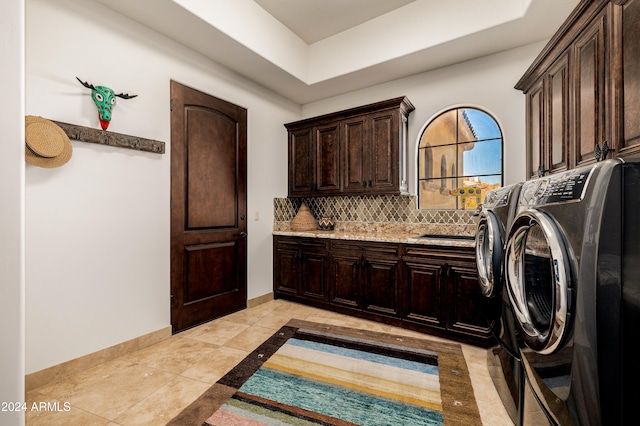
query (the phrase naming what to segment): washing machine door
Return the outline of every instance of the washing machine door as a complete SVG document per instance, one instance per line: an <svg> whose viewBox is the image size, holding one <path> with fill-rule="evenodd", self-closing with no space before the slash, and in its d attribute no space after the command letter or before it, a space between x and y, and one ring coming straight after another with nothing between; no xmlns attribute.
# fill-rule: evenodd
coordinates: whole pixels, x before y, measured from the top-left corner
<svg viewBox="0 0 640 426"><path fill-rule="evenodd" d="M539 354L545 355L557 352L568 335L572 315L569 306L572 301L572 277L569 257L561 233L552 218L542 211L531 209L522 212L515 218L508 236L505 254L507 290L521 338L526 346Z"/></svg>
<svg viewBox="0 0 640 426"><path fill-rule="evenodd" d="M500 294L502 290L503 246L503 230L499 221L494 213L488 209L480 213L480 217L477 228L475 239L476 260L478 272L478 278L482 293L486 297L493 297Z"/></svg>

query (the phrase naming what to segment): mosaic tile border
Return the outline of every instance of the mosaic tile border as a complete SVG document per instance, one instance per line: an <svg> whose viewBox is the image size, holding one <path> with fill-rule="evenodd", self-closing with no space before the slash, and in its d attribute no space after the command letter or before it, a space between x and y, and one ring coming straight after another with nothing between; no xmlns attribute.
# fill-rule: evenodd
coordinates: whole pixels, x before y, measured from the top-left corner
<svg viewBox="0 0 640 426"><path fill-rule="evenodd" d="M302 202L306 203L316 219L324 217L332 218L341 229L346 229L350 225L361 229L364 223L374 228L391 228L399 226L436 225L438 229L449 228L450 233L471 234L475 232L476 222L474 215L475 211L455 210L417 210L417 196L376 195L358 196L319 197L307 198L274 198L274 230L286 230L288 224L295 216Z"/></svg>

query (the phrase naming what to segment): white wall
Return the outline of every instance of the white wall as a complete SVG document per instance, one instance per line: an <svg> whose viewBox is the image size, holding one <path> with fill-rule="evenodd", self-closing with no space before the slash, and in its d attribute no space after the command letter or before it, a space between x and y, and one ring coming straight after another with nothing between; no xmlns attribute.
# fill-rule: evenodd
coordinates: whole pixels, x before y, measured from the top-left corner
<svg viewBox="0 0 640 426"><path fill-rule="evenodd" d="M525 180L525 96L513 87L542 49L545 43L541 42L432 71L415 75L358 91L312 103L303 106L303 116L308 117L391 98L406 95L416 108L409 118L409 171L410 193L416 194L416 151L419 134L425 123L438 113L452 106L468 105L480 107L491 113L499 121L504 137L504 182L508 184Z"/></svg>
<svg viewBox="0 0 640 426"><path fill-rule="evenodd" d="M272 291L271 243L273 196L286 196L286 133L282 124L300 118L300 106L286 100L91 0L27 0L26 51L26 114L92 127L99 128L96 109L87 90L74 77L139 96L129 100L118 99L109 130L166 142L166 154L162 155L73 141L73 158L65 166L52 170L26 165L26 371L30 373L169 326L170 322L169 298L170 138L169 84L171 79L248 109L248 242L249 270L248 295L250 299ZM260 220L254 222L255 212L259 212Z"/></svg>
<svg viewBox="0 0 640 426"><path fill-rule="evenodd" d="M0 158L0 237L0 325L0 402L15 402L24 401L25 347L24 331L25 319L24 288L25 284L24 273L25 264L24 253L24 126L24 0L0 2L0 52L2 77L0 81L0 92L5 97L0 104L0 145L2 154ZM0 411L0 424L8 426L20 425L24 424L24 412L19 411Z"/></svg>

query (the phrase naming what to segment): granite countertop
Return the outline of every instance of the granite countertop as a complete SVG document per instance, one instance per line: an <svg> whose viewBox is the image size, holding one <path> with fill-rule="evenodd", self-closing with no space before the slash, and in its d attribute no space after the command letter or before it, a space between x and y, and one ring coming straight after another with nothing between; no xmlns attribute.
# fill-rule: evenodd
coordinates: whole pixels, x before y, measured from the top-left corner
<svg viewBox="0 0 640 426"><path fill-rule="evenodd" d="M424 233L408 231L403 231L393 230L381 232L336 230L330 231L315 230L311 231L278 231L274 230L272 235L290 236L314 238L340 239L345 240L399 243L412 244L435 245L454 247L474 247L474 239L466 238L462 238L458 235L439 235L433 238L421 237ZM470 235L465 236L470 237Z"/></svg>

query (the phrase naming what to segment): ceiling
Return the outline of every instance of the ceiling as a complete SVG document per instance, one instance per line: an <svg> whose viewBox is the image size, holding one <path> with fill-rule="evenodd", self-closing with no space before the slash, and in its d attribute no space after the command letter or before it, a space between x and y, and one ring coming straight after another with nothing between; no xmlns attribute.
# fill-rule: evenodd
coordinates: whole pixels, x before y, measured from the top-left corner
<svg viewBox="0 0 640 426"><path fill-rule="evenodd" d="M96 0L106 6L178 42L297 103L304 104L419 73L549 39L581 0L363 0Z"/></svg>
<svg viewBox="0 0 640 426"><path fill-rule="evenodd" d="M399 8L416 0L282 0L253 0L260 6L308 44L311 44L352 28Z"/></svg>

